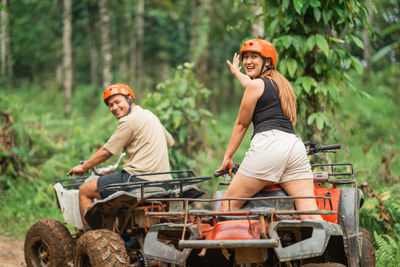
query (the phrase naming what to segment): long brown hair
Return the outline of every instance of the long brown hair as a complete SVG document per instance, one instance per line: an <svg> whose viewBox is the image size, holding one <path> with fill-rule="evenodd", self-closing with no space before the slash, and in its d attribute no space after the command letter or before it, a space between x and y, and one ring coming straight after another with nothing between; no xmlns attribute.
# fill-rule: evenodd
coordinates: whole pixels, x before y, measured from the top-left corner
<svg viewBox="0 0 400 267"><path fill-rule="evenodd" d="M279 97L283 114L291 121L292 125L296 125L296 117L297 111L296 113L297 106L296 99L293 87L288 80L277 71L278 70L272 69L274 70L269 70L261 76L274 81L278 87ZM271 82L273 85L272 81Z"/></svg>

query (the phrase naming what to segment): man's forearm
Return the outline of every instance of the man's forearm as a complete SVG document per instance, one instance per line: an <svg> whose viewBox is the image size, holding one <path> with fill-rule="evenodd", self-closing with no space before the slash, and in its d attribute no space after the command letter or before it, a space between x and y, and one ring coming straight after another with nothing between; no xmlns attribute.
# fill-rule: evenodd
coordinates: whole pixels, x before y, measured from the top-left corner
<svg viewBox="0 0 400 267"><path fill-rule="evenodd" d="M81 166L87 170L100 164L108 160L113 154L103 147L101 147L96 153L83 164Z"/></svg>

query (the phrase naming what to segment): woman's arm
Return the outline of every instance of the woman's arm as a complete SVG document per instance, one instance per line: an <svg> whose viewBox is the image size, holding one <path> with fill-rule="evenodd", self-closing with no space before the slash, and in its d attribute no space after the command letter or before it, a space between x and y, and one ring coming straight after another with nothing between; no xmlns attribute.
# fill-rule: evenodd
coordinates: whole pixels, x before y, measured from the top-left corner
<svg viewBox="0 0 400 267"><path fill-rule="evenodd" d="M248 76L244 74L240 71L241 67L239 67L239 60L240 62L239 55L236 53L235 52L232 63L228 60L226 62L230 68L230 69L232 73L239 81L243 88L247 88L248 85L251 80Z"/></svg>
<svg viewBox="0 0 400 267"><path fill-rule="evenodd" d="M229 174L231 174L231 170L233 166L232 158L237 149L240 145L245 134L251 122L255 107L259 97L263 94L264 84L261 79L256 79L251 81L250 81L248 85L245 90L242 100L237 119L234 125L231 137L224 158L221 168L216 171L226 170L224 169L229 168Z"/></svg>

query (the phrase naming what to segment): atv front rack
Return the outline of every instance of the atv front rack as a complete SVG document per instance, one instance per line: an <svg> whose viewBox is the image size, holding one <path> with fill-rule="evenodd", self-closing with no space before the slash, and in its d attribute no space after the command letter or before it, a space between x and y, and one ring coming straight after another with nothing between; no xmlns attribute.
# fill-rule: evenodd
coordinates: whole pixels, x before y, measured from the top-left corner
<svg viewBox="0 0 400 267"><path fill-rule="evenodd" d="M313 168L314 178L314 182L321 183L329 183L336 187L336 185L352 184L356 183L354 167L351 163L333 163L329 164L312 164L311 167ZM324 170L323 172L319 171L320 169ZM337 177L334 179L329 177ZM340 168L342 170L336 170ZM344 168L347 171L343 171Z"/></svg>
<svg viewBox="0 0 400 267"><path fill-rule="evenodd" d="M58 183L62 184L64 189L79 189L79 186L84 183L87 178L89 178L89 175L85 176L80 176L72 177L57 179L52 180L52 182L51 182L53 186Z"/></svg>

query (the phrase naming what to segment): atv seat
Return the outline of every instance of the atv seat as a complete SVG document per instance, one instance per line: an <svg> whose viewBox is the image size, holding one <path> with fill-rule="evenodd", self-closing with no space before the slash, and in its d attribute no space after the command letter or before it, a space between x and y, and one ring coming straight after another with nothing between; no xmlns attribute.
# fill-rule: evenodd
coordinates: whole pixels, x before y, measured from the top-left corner
<svg viewBox="0 0 400 267"><path fill-rule="evenodd" d="M112 227L114 219L121 210L133 210L138 206L144 204L145 200L152 198L169 198L178 196L182 198L198 198L206 192L199 190L195 185L188 185L182 187L182 195L180 195L181 191L180 189L168 190L158 188L150 187L146 189L142 198L141 190L125 191L118 191L104 199L97 200L86 209L85 217L88 223L93 229L102 228L108 228Z"/></svg>
<svg viewBox="0 0 400 267"><path fill-rule="evenodd" d="M272 210L295 210L294 203L292 199L277 199L258 199L246 202L240 210L256 210L261 208L265 209L266 208ZM262 190L252 197L254 198L271 197L281 197L288 196L286 192L282 190ZM217 217L217 221L238 220L245 220L249 219L251 220L255 219L259 219L259 215L242 216L222 215ZM222 199L225 191L219 191L215 194L214 198L218 199ZM277 219L291 219L293 216L285 215L279 215ZM214 210L221 210L221 203L219 200L214 206ZM277 187L276 189L281 189Z"/></svg>

